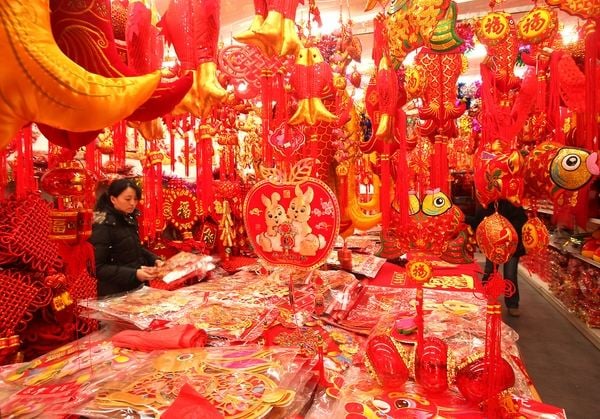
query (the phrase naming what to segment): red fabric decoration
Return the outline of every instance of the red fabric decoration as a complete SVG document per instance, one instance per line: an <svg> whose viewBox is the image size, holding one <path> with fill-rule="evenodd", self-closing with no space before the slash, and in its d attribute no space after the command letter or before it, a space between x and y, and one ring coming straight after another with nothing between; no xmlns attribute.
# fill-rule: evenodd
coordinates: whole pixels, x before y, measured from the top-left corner
<svg viewBox="0 0 600 419"><path fill-rule="evenodd" d="M159 34L159 30L156 26L152 25L152 10L146 6L144 2L137 1L129 3L126 31L128 65L138 74L145 74L160 69L162 65L164 46L162 38Z"/></svg>
<svg viewBox="0 0 600 419"><path fill-rule="evenodd" d="M532 254L537 254L545 250L549 242L549 233L544 223L536 216L529 219L522 227L522 239L523 245L527 253Z"/></svg>
<svg viewBox="0 0 600 419"><path fill-rule="evenodd" d="M207 338L207 334L204 330L198 329L191 325L178 325L168 329L146 331L124 330L114 335L111 340L114 346L143 351L147 351L184 348L201 347L205 346Z"/></svg>
<svg viewBox="0 0 600 419"><path fill-rule="evenodd" d="M51 17L52 31L58 45L67 56L87 70L108 77L126 77L138 74L126 66L120 58L115 45L113 29L111 25L111 8L109 0L93 0L84 3L65 0L52 0L50 4L52 12ZM192 76L188 75L172 83L161 83L150 98L127 119L135 121L144 121L154 119L167 113L179 102L191 87L192 83ZM98 132L72 133L56 129L40 124L40 131L51 141L59 145L75 149L89 143L97 136Z"/></svg>
<svg viewBox="0 0 600 419"><path fill-rule="evenodd" d="M220 419L225 418L216 407L215 407L205 398L200 395L190 384L186 383L181 389L178 396L168 409L162 413L161 418L166 419Z"/></svg>
<svg viewBox="0 0 600 419"><path fill-rule="evenodd" d="M474 183L477 199L485 208L491 203L501 199L505 199L516 205L520 205L524 188L524 182L522 173L523 167L522 158L519 151L515 150L509 153L495 152L489 152L480 148L476 153L474 159Z"/></svg>
<svg viewBox="0 0 600 419"><path fill-rule="evenodd" d="M167 41L173 45L183 70L194 70L202 63L211 61L216 62L218 52L217 48L220 24L220 2L216 0L171 0L168 7L159 24Z"/></svg>
<svg viewBox="0 0 600 419"><path fill-rule="evenodd" d="M495 213L485 218L478 227L476 233L476 237L479 247L488 259L497 264L502 264L508 261L517 248L518 240L517 232L509 221L499 213Z"/></svg>

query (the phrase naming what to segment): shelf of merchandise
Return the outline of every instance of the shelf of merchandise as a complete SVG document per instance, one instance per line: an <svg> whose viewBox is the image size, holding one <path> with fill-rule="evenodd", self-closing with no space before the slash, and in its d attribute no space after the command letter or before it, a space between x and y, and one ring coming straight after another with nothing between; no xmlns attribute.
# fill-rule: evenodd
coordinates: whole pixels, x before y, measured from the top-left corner
<svg viewBox="0 0 600 419"><path fill-rule="evenodd" d="M596 267L600 269L600 263L592 259L585 257L576 249L574 249L570 246L564 247L552 242L548 245L558 250L563 253L567 253L572 256L586 263Z"/></svg>
<svg viewBox="0 0 600 419"><path fill-rule="evenodd" d="M541 279L537 274L530 272L523 266L519 265L519 276L524 279L543 297L551 304L575 327L595 346L600 350L600 329L589 328L586 323L581 320L568 310L568 309L549 289L548 284Z"/></svg>

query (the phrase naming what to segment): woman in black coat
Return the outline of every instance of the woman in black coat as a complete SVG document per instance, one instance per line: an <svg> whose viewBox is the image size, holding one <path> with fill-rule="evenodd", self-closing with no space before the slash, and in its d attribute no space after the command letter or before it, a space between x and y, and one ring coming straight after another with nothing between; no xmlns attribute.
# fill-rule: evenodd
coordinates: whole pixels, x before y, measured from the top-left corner
<svg viewBox="0 0 600 419"><path fill-rule="evenodd" d="M135 183L126 179L120 179L112 182L105 193L101 195L96 204L92 234L89 240L94 247L95 253L97 288L98 296L105 296L125 292L138 288L145 282L155 277L152 267L162 263L158 257L143 247L140 242L137 219L139 212L136 207L141 197L141 190Z"/></svg>

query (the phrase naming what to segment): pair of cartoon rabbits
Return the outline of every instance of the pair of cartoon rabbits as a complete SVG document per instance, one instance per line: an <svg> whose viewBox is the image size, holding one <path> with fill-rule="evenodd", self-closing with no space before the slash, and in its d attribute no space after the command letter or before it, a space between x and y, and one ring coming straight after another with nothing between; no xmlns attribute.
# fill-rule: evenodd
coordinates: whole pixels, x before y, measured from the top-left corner
<svg viewBox="0 0 600 419"><path fill-rule="evenodd" d="M279 193L273 192L270 198L262 194L261 200L265 207L265 220L267 228L266 231L257 235L256 240L264 252L282 252L282 234L280 230L280 226L287 223L291 224L294 237L294 244L292 251L304 256L315 256L317 251L325 246L325 238L321 235L313 234L308 222L311 214L311 203L314 197L314 192L310 185L304 193L298 184L295 188L295 197L291 200L287 210L279 203L281 197Z"/></svg>

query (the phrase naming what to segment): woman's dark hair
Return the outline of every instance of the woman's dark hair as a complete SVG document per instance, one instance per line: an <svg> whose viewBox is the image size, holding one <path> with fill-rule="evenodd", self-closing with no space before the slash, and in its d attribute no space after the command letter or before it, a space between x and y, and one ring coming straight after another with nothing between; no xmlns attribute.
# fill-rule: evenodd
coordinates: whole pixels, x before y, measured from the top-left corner
<svg viewBox="0 0 600 419"><path fill-rule="evenodd" d="M117 179L110 184L106 192L102 193L99 198L94 209L98 211L102 211L114 206L110 199L111 196L117 197L124 191L128 188L134 189L136 194L136 199L141 200L142 192L139 186L129 179Z"/></svg>

